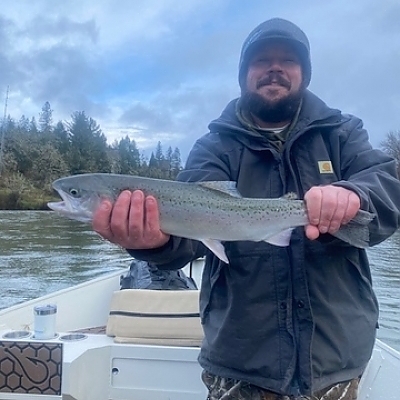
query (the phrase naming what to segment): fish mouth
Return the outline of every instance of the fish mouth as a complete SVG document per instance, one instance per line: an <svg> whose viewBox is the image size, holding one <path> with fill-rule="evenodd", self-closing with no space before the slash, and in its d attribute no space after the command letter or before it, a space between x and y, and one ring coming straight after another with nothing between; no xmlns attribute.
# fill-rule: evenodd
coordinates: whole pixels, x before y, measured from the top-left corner
<svg viewBox="0 0 400 400"><path fill-rule="evenodd" d="M58 212L62 212L66 210L67 208L66 202L64 201L61 201L57 202L48 202L47 205L51 210Z"/></svg>
<svg viewBox="0 0 400 400"><path fill-rule="evenodd" d="M52 202L48 202L47 204L50 209L57 212L64 213L69 213L73 212L70 199L67 199L67 196L62 193L63 192L57 191L58 195L62 198L63 201Z"/></svg>
<svg viewBox="0 0 400 400"><path fill-rule="evenodd" d="M84 207L84 201L72 198L65 193L59 191L58 193L62 200L57 202L48 202L47 205L50 209L61 215L83 222L88 222L92 221L92 212Z"/></svg>

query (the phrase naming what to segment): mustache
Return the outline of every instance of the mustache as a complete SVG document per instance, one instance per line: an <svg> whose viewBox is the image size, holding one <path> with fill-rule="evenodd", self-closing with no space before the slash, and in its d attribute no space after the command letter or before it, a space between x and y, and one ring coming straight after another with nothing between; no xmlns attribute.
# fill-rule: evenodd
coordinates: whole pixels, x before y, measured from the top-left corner
<svg viewBox="0 0 400 400"><path fill-rule="evenodd" d="M280 85L290 90L291 86L291 85L289 81L284 78L279 74L274 72L273 72L264 78L263 78L257 82L257 89L258 89L263 86L272 84L274 81Z"/></svg>

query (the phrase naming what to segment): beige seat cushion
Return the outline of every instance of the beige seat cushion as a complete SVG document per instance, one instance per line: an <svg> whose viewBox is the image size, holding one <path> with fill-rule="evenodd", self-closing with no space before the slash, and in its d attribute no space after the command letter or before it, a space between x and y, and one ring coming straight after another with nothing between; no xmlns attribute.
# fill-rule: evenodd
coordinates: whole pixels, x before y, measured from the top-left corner
<svg viewBox="0 0 400 400"><path fill-rule="evenodd" d="M106 330L107 335L114 336L116 342L184 346L199 346L203 338L203 332L199 315L199 290L179 290L175 291L169 290L126 289L118 291L113 294Z"/></svg>

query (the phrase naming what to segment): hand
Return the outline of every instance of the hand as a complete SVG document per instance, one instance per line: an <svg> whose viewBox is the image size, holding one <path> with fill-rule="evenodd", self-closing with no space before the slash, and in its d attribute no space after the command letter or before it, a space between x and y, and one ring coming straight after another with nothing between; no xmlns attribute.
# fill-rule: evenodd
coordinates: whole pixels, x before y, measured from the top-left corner
<svg viewBox="0 0 400 400"><path fill-rule="evenodd" d="M119 195L114 204L107 200L103 201L94 213L92 226L94 230L104 238L127 249L149 249L161 247L169 241L169 235L163 233L160 229L158 204L155 198L151 196L145 197L142 191L136 191L132 192L125 190Z"/></svg>
<svg viewBox="0 0 400 400"><path fill-rule="evenodd" d="M314 187L310 188L306 193L304 197L310 224L305 227L305 231L306 235L310 240L314 240L318 238L320 234L327 233L333 234L343 225L348 223L356 215L360 208L361 204L359 196L354 192L342 187L327 185L329 186Z"/></svg>

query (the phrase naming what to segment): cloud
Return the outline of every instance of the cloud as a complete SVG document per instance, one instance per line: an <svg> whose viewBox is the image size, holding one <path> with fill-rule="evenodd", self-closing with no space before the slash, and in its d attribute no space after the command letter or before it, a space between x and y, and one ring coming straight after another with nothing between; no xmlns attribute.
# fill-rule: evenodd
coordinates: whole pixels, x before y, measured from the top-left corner
<svg viewBox="0 0 400 400"><path fill-rule="evenodd" d="M48 100L53 110L53 121L68 120L74 111L84 111L100 124L110 143L128 134L146 149L154 148L160 139L165 146L179 147L183 155L187 153L195 140L207 131L208 123L219 115L229 100L238 95L237 68L241 45L246 36L258 23L275 16L287 18L298 24L307 34L311 43L313 74L310 88L331 106L361 117L370 133L373 144L377 146L388 131L399 129L400 61L398 46L400 42L400 5L397 0L385 0L383 4L370 0L323 2L317 0L276 2L253 0L251 5L231 0L192 0L186 3L179 0L119 0L72 0L60 3L37 0L29 3L5 2L0 17L0 96L10 86L9 114L18 121L21 115L38 117L43 104Z"/></svg>

